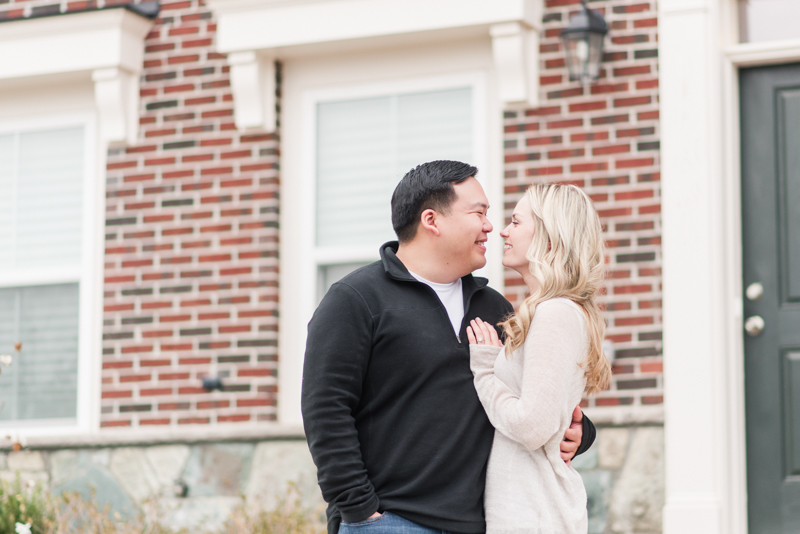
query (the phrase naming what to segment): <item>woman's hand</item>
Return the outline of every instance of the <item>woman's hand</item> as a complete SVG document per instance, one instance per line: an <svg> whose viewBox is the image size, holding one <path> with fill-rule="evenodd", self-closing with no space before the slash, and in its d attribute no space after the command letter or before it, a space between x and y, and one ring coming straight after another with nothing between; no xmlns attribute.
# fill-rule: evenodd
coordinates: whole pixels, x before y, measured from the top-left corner
<svg viewBox="0 0 800 534"><path fill-rule="evenodd" d="M470 344L485 345L502 347L503 343L499 339L495 328L491 325L476 317L476 318L470 321L470 326L467 326L467 330L468 340Z"/></svg>

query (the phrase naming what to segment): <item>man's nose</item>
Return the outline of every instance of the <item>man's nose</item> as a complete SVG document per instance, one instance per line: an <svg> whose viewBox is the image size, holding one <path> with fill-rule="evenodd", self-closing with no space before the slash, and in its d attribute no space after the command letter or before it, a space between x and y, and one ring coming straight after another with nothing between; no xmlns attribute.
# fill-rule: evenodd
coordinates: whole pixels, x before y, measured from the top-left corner
<svg viewBox="0 0 800 534"><path fill-rule="evenodd" d="M493 227L491 223L487 218L485 221L483 229L485 233L490 233L493 229Z"/></svg>

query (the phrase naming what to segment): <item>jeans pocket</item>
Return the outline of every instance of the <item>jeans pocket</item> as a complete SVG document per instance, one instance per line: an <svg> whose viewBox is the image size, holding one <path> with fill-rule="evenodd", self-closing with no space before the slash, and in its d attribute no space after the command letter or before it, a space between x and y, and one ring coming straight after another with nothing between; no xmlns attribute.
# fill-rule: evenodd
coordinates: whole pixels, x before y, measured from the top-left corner
<svg viewBox="0 0 800 534"><path fill-rule="evenodd" d="M387 512L382 512L379 516L372 518L368 518L362 521L356 522L348 522L342 521L341 524L342 526L353 527L367 526L378 522L382 520L387 517Z"/></svg>

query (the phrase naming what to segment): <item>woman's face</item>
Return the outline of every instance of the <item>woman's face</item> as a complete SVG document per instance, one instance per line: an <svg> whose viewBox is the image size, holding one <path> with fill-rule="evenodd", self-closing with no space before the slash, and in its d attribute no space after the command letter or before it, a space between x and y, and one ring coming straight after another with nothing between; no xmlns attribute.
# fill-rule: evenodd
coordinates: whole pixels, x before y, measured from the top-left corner
<svg viewBox="0 0 800 534"><path fill-rule="evenodd" d="M511 222L499 235L505 239L503 265L520 273L525 277L530 276L529 263L526 254L532 242L534 233L534 224L533 215L526 195L524 195L516 206L513 212Z"/></svg>

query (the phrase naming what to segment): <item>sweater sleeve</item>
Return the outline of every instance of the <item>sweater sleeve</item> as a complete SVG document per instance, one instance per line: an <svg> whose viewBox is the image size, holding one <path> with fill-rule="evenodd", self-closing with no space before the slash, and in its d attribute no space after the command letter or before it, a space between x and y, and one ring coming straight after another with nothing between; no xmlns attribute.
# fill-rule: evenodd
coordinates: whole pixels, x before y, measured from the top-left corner
<svg viewBox="0 0 800 534"><path fill-rule="evenodd" d="M590 419L583 413L582 426L582 437L581 442L576 452L575 456L581 455L590 449L596 438L596 428Z"/></svg>
<svg viewBox="0 0 800 534"><path fill-rule="evenodd" d="M579 364L585 356L585 335L581 318L568 303L555 301L546 301L538 305L522 351L517 351L512 357L524 357L520 396L516 394L494 374L494 362L496 357L506 357L502 348L498 354L498 347L471 346L471 364L476 390L491 422L498 431L532 451L540 448L559 432L564 420L572 413L575 394L572 390L576 373L583 372Z"/></svg>
<svg viewBox="0 0 800 534"><path fill-rule="evenodd" d="M378 510L379 500L371 483L362 457L354 415L362 394L362 385L371 353L373 318L361 296L351 287L341 283L333 285L321 302L309 324L303 372L301 403L305 431L312 457L317 467L319 484L325 501L335 506L341 514L344 521L355 522L363 520Z"/></svg>

